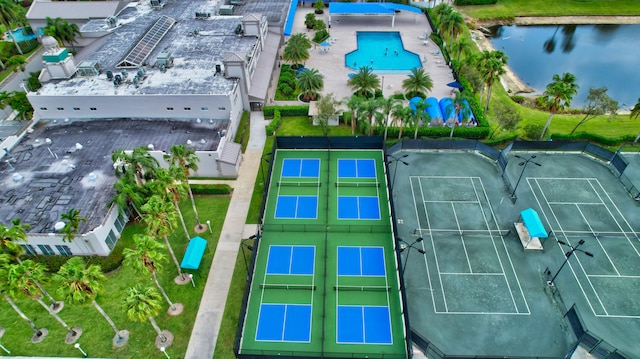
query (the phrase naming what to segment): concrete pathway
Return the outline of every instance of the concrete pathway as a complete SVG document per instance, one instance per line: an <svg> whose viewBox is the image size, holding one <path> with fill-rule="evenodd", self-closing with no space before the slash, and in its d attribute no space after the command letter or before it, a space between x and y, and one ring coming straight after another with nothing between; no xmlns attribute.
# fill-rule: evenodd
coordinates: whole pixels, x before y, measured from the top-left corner
<svg viewBox="0 0 640 359"><path fill-rule="evenodd" d="M241 240L244 236L246 219L266 137L264 116L262 112L251 112L251 119L250 140L241 165L238 178L233 185L234 189L210 270L185 357L187 359L209 359L213 357L237 256Z"/></svg>

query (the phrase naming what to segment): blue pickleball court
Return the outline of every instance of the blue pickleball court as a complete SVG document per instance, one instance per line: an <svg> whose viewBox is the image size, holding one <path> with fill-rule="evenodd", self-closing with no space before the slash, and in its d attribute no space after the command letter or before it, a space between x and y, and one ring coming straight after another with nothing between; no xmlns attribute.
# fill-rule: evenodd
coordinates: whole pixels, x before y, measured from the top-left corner
<svg viewBox="0 0 640 359"><path fill-rule="evenodd" d="M320 164L320 159L316 158L311 159L285 158L283 162L281 177L284 178L318 178L319 174Z"/></svg>
<svg viewBox="0 0 640 359"><path fill-rule="evenodd" d="M274 218L279 219L316 219L317 217L318 196L306 196L284 195L279 195L277 198L275 214Z"/></svg>
<svg viewBox="0 0 640 359"><path fill-rule="evenodd" d="M271 341L294 342L310 342L311 334L311 310L312 308L310 304L271 304L263 303L260 307L256 335L256 341Z"/></svg>
<svg viewBox="0 0 640 359"><path fill-rule="evenodd" d="M337 308L337 343L352 344L393 344L390 321L389 306L343 306L339 305Z"/></svg>
<svg viewBox="0 0 640 359"><path fill-rule="evenodd" d="M337 218L344 220L352 219L359 220L380 220L380 210L378 196L338 196L338 211Z"/></svg>
<svg viewBox="0 0 640 359"><path fill-rule="evenodd" d="M375 159L338 159L338 178L376 178Z"/></svg>
<svg viewBox="0 0 640 359"><path fill-rule="evenodd" d="M269 250L267 264L266 274L299 275L314 275L315 246L298 246L294 245L290 246L286 245L270 245Z"/></svg>
<svg viewBox="0 0 640 359"><path fill-rule="evenodd" d="M339 246L337 249L338 253L337 270L339 276L386 276L384 257L384 247Z"/></svg>

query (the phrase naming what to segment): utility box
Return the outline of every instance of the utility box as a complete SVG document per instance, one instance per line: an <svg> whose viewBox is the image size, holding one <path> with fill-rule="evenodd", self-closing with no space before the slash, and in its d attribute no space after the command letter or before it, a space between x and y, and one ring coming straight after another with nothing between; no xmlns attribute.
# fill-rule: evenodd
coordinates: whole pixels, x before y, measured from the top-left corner
<svg viewBox="0 0 640 359"><path fill-rule="evenodd" d="M222 15L233 15L234 11L234 6L232 5L222 5L221 7L220 5L219 14Z"/></svg>

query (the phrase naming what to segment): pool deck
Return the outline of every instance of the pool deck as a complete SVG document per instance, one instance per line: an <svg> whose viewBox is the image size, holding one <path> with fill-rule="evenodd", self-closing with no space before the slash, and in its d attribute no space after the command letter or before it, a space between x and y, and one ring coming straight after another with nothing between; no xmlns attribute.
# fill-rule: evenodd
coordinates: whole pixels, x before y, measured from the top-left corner
<svg viewBox="0 0 640 359"><path fill-rule="evenodd" d="M427 46L423 37L431 32L427 19L424 15L402 11L396 14L394 27L391 26L391 18L386 16L377 17L357 16L332 16L332 25L329 31L332 38L336 39L326 53L322 52L320 46L315 46L310 53L310 59L305 63L305 67L317 69L324 77L324 89L321 94L333 93L335 99L343 99L351 96L352 90L347 84L348 74L355 72L345 66L345 54L356 49L356 31L396 31L400 32L405 49L419 55L424 67L431 77L434 85L428 95L440 98L450 96L451 88L445 85L454 80L451 71L444 63L442 57L432 53L440 50L430 39ZM383 82L383 93L385 97L398 93L402 93L402 81L407 78L407 74L381 74ZM306 6L297 9L292 30L292 34L303 32L310 38L314 35L314 31L308 31L304 23L305 15L313 11L312 7ZM328 23L328 8L324 14L315 16Z"/></svg>

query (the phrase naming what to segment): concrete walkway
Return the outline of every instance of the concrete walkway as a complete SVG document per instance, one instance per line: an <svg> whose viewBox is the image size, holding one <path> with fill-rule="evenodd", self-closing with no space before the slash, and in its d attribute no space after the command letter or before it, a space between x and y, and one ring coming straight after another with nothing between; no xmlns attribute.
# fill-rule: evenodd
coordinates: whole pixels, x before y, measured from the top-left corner
<svg viewBox="0 0 640 359"><path fill-rule="evenodd" d="M187 359L209 359L213 357L228 294L240 244L244 232L246 219L261 158L266 138L264 117L262 112L251 112L251 131L249 143L240 168L238 178L233 185L234 189L207 280L185 357Z"/></svg>

